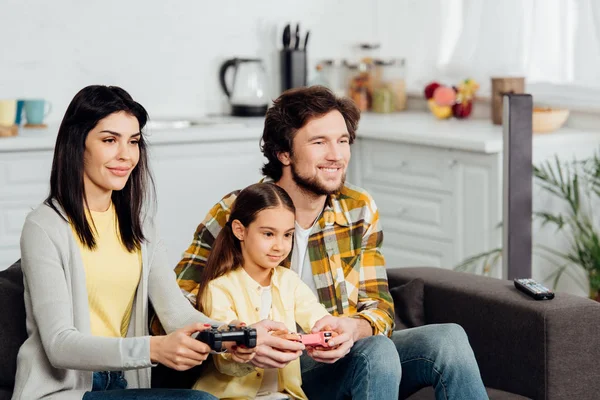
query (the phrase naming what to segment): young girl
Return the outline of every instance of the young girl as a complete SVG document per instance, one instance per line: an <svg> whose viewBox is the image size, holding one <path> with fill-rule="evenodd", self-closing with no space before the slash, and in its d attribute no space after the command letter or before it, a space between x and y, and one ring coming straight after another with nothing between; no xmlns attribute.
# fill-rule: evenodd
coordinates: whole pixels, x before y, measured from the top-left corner
<svg viewBox="0 0 600 400"><path fill-rule="evenodd" d="M50 193L45 202L27 216L21 236L21 251L28 338L19 350L13 399L33 400L38 399L213 399L209 394L192 390L150 389L150 367L157 362L179 370L185 370L203 363L211 348L190 336L216 322L194 309L180 293L172 269L167 264L163 247L158 239L151 218L143 211L147 204L147 189L151 189L145 138L142 131L147 120L146 110L119 87L90 86L81 90L70 103L58 132L50 180ZM149 298L169 335L149 337L147 323Z"/></svg>
<svg viewBox="0 0 600 400"><path fill-rule="evenodd" d="M284 323L289 331L296 332L296 323L306 332L310 332L316 321L329 314L310 289L295 272L280 266L291 251L294 232L295 209L291 199L283 189L271 183L261 183L246 187L235 200L230 217L224 229L218 234L201 277L198 298L201 310L212 318L224 320L241 318L250 324L267 318ZM209 392L220 398L307 399L301 388L301 375L299 358L280 369L256 369L248 364L235 364L226 353L214 358L214 362L195 384L194 388Z"/></svg>

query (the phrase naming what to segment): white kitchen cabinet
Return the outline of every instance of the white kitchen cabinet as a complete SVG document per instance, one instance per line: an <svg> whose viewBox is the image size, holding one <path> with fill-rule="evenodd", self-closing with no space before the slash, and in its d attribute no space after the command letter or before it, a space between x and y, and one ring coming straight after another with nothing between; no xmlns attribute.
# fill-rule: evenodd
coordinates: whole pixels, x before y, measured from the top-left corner
<svg viewBox="0 0 600 400"><path fill-rule="evenodd" d="M49 150L42 151L0 153L0 270L6 268L20 257L19 242L24 220L27 214L44 200L49 195L49 180L53 153Z"/></svg>
<svg viewBox="0 0 600 400"><path fill-rule="evenodd" d="M500 237L495 227L501 218L501 161L499 153L485 154L375 139L358 139L354 154L355 160L359 157L359 167L351 170L356 184L368 190L374 198L379 209L384 232L384 251L387 266L391 268L420 265L450 268L466 257L499 245Z"/></svg>
<svg viewBox="0 0 600 400"><path fill-rule="evenodd" d="M261 178L262 155L258 149L256 132L252 131L235 140L191 136L182 143L166 140L157 140L150 147L150 164L155 180L157 199L157 220L161 235L167 247L169 264L175 266L192 239L196 228L213 205L229 192L256 182ZM26 148L20 151L3 152L0 147L0 270L8 267L20 257L19 239L26 215L46 198L49 192L49 179L53 153L51 149L30 151Z"/></svg>

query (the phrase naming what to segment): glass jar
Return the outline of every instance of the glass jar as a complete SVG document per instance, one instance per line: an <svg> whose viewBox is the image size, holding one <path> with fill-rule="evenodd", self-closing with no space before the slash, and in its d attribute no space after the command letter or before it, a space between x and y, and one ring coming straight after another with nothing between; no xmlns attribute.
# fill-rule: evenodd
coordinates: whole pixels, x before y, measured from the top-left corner
<svg viewBox="0 0 600 400"><path fill-rule="evenodd" d="M309 82L309 86L313 86L318 85L328 87L330 87L330 83L325 74L323 65L321 64L317 64L315 68L315 72L313 77L312 78Z"/></svg>
<svg viewBox="0 0 600 400"><path fill-rule="evenodd" d="M360 110L361 111L366 111L370 109L371 103L371 92L369 64L364 63L353 64L345 63L348 73L349 80L348 83L348 95L355 103Z"/></svg>
<svg viewBox="0 0 600 400"><path fill-rule="evenodd" d="M407 99L405 77L405 63L404 59L392 59L390 60L375 60L374 65L373 81L374 93L374 102L373 111L385 113L405 110Z"/></svg>
<svg viewBox="0 0 600 400"><path fill-rule="evenodd" d="M373 64L374 60L379 58L379 54L380 44L376 43L360 43L358 46L358 59L362 62L369 64Z"/></svg>
<svg viewBox="0 0 600 400"><path fill-rule="evenodd" d="M322 71L324 78L329 82L328 87L335 95L339 97L343 97L347 95L347 84L346 80L347 72L343 65L341 61L337 60L333 60L323 60L321 63L322 67Z"/></svg>

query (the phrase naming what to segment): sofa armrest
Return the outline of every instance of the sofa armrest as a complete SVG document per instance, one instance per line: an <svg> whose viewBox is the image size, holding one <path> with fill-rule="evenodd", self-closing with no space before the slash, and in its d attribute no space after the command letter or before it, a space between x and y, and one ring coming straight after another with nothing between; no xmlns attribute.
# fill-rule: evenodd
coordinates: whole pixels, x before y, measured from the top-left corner
<svg viewBox="0 0 600 400"><path fill-rule="evenodd" d="M536 301L516 290L512 281L491 278L437 268L420 267L410 268L387 269L390 289L420 276L425 282L424 306L426 323L457 323L465 329L479 365L483 380L486 386L537 399L591 399L600 393L600 380L598 376L598 364L600 360L600 336L598 329L600 318L600 303L584 298L558 292L553 300Z"/></svg>

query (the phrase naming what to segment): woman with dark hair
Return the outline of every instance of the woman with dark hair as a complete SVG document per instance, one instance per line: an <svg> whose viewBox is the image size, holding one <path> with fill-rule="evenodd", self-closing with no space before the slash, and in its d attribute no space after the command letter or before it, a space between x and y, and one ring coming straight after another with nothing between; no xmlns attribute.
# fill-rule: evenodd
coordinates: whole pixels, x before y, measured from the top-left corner
<svg viewBox="0 0 600 400"><path fill-rule="evenodd" d="M208 357L211 348L191 336L213 324L220 324L194 309L180 293L173 272L166 262L164 249L156 234L147 206L147 195L154 190L148 167L147 146L142 132L148 117L145 109L120 87L88 86L80 91L70 103L58 131L50 180L50 193L45 202L27 216L21 236L21 249L28 338L19 350L13 399L195 399L213 399L210 394L193 390L150 389L150 368L157 362L178 370L186 370L202 363ZM147 322L149 298L168 335L149 337ZM252 356L236 353L233 357L242 362Z"/></svg>
<svg viewBox="0 0 600 400"><path fill-rule="evenodd" d="M259 183L250 186L240 192L232 206L232 212L224 228L219 232L207 261L206 267L202 269L197 300L201 311L216 319L242 319L249 323L254 323L267 318L284 323L285 330L271 333L283 339L298 341L300 337L295 333L297 324L306 332L311 332L317 321L329 314L310 289L295 272L281 265L291 252L294 234L295 206L285 190L271 183ZM206 391L220 398L252 398L270 400L307 398L301 387L302 383L299 357L303 352L297 351L295 360L281 368L256 368L247 364L239 365L226 354L213 357L213 362L196 382L194 388ZM322 351L335 348L335 340L348 340L340 336L329 340L326 346L317 348ZM310 354L315 348L307 346L307 350Z"/></svg>

